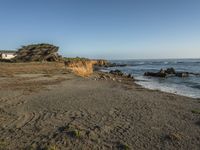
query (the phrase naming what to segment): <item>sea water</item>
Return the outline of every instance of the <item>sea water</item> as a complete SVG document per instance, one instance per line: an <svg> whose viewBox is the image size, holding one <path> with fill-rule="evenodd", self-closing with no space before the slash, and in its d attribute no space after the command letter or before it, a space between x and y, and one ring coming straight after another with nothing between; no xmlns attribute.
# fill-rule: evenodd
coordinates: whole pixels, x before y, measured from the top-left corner
<svg viewBox="0 0 200 150"><path fill-rule="evenodd" d="M138 84L146 88L153 89L155 89L163 91L191 97L196 98L200 98L200 76L191 75L188 77L181 78L179 77L169 77L165 78L149 77L143 76L145 72L157 72L162 68L164 69L173 67L176 71L200 73L200 59L159 59L155 60L113 60L109 62L120 64L127 64L127 66L121 67L114 67L106 68L107 71L118 69L122 71L127 74L132 74L137 81L135 82Z"/></svg>

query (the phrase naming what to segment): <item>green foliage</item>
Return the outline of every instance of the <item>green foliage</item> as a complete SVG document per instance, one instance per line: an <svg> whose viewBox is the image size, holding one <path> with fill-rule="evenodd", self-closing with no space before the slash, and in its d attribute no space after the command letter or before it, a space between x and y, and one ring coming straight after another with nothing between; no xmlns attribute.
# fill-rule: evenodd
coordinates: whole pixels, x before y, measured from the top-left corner
<svg viewBox="0 0 200 150"><path fill-rule="evenodd" d="M59 49L59 47L49 44L41 43L43 44L33 44L25 46L22 46L17 52L17 56L14 58L13 59L14 62L31 62L40 61L38 62L47 61L59 61L61 60L61 56L57 53Z"/></svg>
<svg viewBox="0 0 200 150"><path fill-rule="evenodd" d="M6 142L2 139L0 141L0 150L6 150L6 146L7 146Z"/></svg>
<svg viewBox="0 0 200 150"><path fill-rule="evenodd" d="M123 143L121 143L118 145L118 149L123 150L130 150L130 148L127 144Z"/></svg>
<svg viewBox="0 0 200 150"><path fill-rule="evenodd" d="M63 60L68 61L81 61L90 60L87 58L80 57L70 58L64 57Z"/></svg>
<svg viewBox="0 0 200 150"><path fill-rule="evenodd" d="M46 43L43 43L39 44L32 44L20 47L22 48L18 50L21 50L26 49L27 50L36 49L37 48L38 49L43 48L56 47L56 46Z"/></svg>
<svg viewBox="0 0 200 150"><path fill-rule="evenodd" d="M195 114L200 114L200 109L196 110L192 110L191 112Z"/></svg>
<svg viewBox="0 0 200 150"><path fill-rule="evenodd" d="M47 150L58 150L58 148L54 145L50 145L52 146L49 146Z"/></svg>
<svg viewBox="0 0 200 150"><path fill-rule="evenodd" d="M73 130L68 132L68 134L72 137L76 138L80 138L81 135L79 130L75 129Z"/></svg>
<svg viewBox="0 0 200 150"><path fill-rule="evenodd" d="M67 125L68 126L63 126L58 129L59 131L63 133L67 133L68 136L74 138L80 138L81 136L81 130L76 128L75 126Z"/></svg>

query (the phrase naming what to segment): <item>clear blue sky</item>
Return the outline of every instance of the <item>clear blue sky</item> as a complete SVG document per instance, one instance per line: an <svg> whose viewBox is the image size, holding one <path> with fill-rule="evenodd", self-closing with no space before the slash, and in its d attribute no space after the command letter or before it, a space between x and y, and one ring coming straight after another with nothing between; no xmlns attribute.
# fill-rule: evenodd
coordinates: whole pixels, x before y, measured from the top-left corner
<svg viewBox="0 0 200 150"><path fill-rule="evenodd" d="M0 0L0 49L14 49L18 48L22 45L45 42L54 44L59 46L61 54L69 57L80 56L94 58L119 59L131 58L135 59L146 58L200 58L200 0Z"/></svg>

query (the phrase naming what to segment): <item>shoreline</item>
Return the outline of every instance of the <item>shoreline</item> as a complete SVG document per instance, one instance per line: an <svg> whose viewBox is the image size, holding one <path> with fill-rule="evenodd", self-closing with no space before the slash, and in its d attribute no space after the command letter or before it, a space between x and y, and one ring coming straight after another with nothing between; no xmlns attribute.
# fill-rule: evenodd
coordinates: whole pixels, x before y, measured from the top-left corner
<svg viewBox="0 0 200 150"><path fill-rule="evenodd" d="M144 80L138 80L136 81L135 82L135 83L141 86L146 89L153 90L157 90L155 91L159 90L158 91L167 93L172 94L179 96L185 96L186 97L195 99L200 100L200 97L197 97L191 96L188 94L183 94L176 91L172 92L174 91L166 90L166 88L162 90L161 88L156 89L155 87L148 87L139 83L136 83Z"/></svg>
<svg viewBox="0 0 200 150"><path fill-rule="evenodd" d="M161 87L159 88L158 89L152 86L153 87L148 87L144 85L143 85L140 83L138 83L142 81L150 84L147 80L143 80L135 78L134 79L134 83L146 89L151 90L157 90L155 91L159 90L158 91L167 93L172 94L179 96L185 96L186 97L195 99L200 100L200 97L197 97L191 96L188 94L182 94L175 91L176 92L173 92L169 90L166 89L166 88L162 90ZM109 71L107 70L103 71L105 70L100 69L99 71L103 73L109 73ZM133 76L134 78L134 75Z"/></svg>
<svg viewBox="0 0 200 150"><path fill-rule="evenodd" d="M182 95L177 93L169 92L159 89L149 88L142 85L136 82L145 81L147 80L143 80L135 79L133 75L134 80L129 82L133 82L136 86L140 86L139 87L144 89L147 90L152 91L156 91L168 94L171 94L177 96L182 96L187 98L196 100L200 100L200 98L190 97L192 96ZM107 72L99 71L102 73L107 73L111 75L109 72Z"/></svg>
<svg viewBox="0 0 200 150"><path fill-rule="evenodd" d="M199 73L197 73L185 72L190 74L191 76L185 77L180 77L176 79L175 76L170 76L170 73L169 76L166 78L150 76L152 77L149 77L141 74L141 71L139 75L137 71L134 74L134 71L130 70L134 68L118 67L113 67L115 68L110 67L108 68L102 68L101 71L104 72L108 72L112 70L119 70L126 74L127 72L135 77L137 83L145 88L156 90L159 90L164 92L171 93L175 94L189 97L198 99L199 97L200 99L199 91L199 87L194 87L199 84L199 78L196 78L199 77ZM195 80L197 80L197 81L196 85L193 80L194 80L193 77L195 76L192 76L193 74L198 75L196 76ZM167 68L169 69L173 69L174 71L174 68ZM188 83L186 82L187 80L188 82ZM147 72L148 74L148 71Z"/></svg>

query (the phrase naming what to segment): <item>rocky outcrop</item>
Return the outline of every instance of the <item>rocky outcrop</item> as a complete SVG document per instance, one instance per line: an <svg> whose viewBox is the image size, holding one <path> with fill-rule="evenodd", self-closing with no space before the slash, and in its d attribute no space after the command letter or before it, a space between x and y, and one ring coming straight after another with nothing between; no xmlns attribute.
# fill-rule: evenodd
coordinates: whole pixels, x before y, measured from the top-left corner
<svg viewBox="0 0 200 150"><path fill-rule="evenodd" d="M76 60L70 59L72 60L64 61L64 63L66 68L69 69L77 75L85 77L86 76L91 76L89 75L93 74L93 70L94 70L96 66L101 66L105 64L106 63L107 63L106 61L102 60L94 60L84 59ZM120 76L122 77L134 79L130 74L128 75L125 74L119 70L114 70L110 71L110 75L111 74L115 76ZM102 78L108 78L103 76L102 76Z"/></svg>
<svg viewBox="0 0 200 150"><path fill-rule="evenodd" d="M96 61L95 65L100 67L104 67L110 64L109 63L107 60L100 59L102 60L93 60Z"/></svg>
<svg viewBox="0 0 200 150"><path fill-rule="evenodd" d="M115 70L111 70L109 73L116 76L121 76L122 77L134 79L134 77L130 74L128 74L128 75L117 69Z"/></svg>
<svg viewBox="0 0 200 150"><path fill-rule="evenodd" d="M155 72L157 73L151 72L145 72L144 75L145 76L160 77L166 77L168 75L166 73L160 72Z"/></svg>
<svg viewBox="0 0 200 150"><path fill-rule="evenodd" d="M73 72L77 75L81 76L85 76L83 77L91 75L93 72L93 64L94 66L97 62L98 61L88 60L73 60L69 61L65 61L64 63L66 68L70 69Z"/></svg>
<svg viewBox="0 0 200 150"><path fill-rule="evenodd" d="M174 74L178 77L189 77L189 73L187 72L178 72Z"/></svg>
<svg viewBox="0 0 200 150"><path fill-rule="evenodd" d="M110 73L114 75L123 76L124 75L122 71L118 70L111 70Z"/></svg>
<svg viewBox="0 0 200 150"><path fill-rule="evenodd" d="M176 72L174 68L167 68L166 70L162 69L158 72L145 72L144 75L145 76L160 77L174 76L179 77L189 77L189 74L196 75L198 74L186 72Z"/></svg>
<svg viewBox="0 0 200 150"><path fill-rule="evenodd" d="M58 53L59 47L53 45L47 44L32 44L34 45L23 46L16 52L17 56L12 60L15 62L24 62L41 61L57 61L61 60L61 56L58 55Z"/></svg>
<svg viewBox="0 0 200 150"><path fill-rule="evenodd" d="M167 68L164 72L164 73L169 74L176 74L176 72L174 68Z"/></svg>
<svg viewBox="0 0 200 150"><path fill-rule="evenodd" d="M121 64L113 63L109 63L104 67L124 67L129 65L126 64Z"/></svg>
<svg viewBox="0 0 200 150"><path fill-rule="evenodd" d="M95 65L95 66L100 67L106 67L104 68L113 67L124 67L128 65L126 64L122 64L112 63L106 60L102 60L104 59L100 60L96 60L97 62Z"/></svg>

